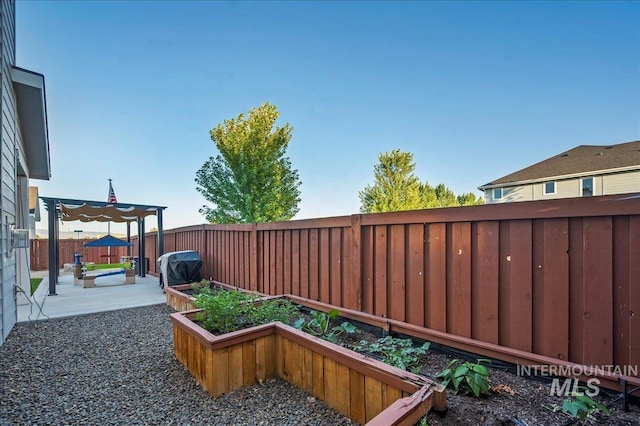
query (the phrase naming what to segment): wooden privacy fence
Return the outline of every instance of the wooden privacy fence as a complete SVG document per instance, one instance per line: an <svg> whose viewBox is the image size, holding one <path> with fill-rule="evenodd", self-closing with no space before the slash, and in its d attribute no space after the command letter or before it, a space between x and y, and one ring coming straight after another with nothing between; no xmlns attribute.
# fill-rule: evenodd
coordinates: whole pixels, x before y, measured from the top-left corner
<svg viewBox="0 0 640 426"><path fill-rule="evenodd" d="M589 365L639 366L640 362L640 194L541 201L352 216L247 225L201 225L165 231L165 251L197 249L204 260L203 276L239 287L272 295L287 293L403 322L425 329L560 360ZM146 247L155 250L156 234L147 234ZM150 271L157 272L153 260Z"/></svg>
<svg viewBox="0 0 640 426"><path fill-rule="evenodd" d="M84 247L83 244L93 240L71 239L59 239L59 245L60 249L59 268L63 267L65 263L74 263L74 253L79 253L83 255L82 261L86 262L103 263L108 263L107 259L108 247ZM49 258L48 239L33 239L30 244L30 258L31 260L30 267L32 271L48 270L49 266ZM111 255L111 263L116 263L120 261L120 256L125 256L127 253L127 247L111 247L110 251Z"/></svg>

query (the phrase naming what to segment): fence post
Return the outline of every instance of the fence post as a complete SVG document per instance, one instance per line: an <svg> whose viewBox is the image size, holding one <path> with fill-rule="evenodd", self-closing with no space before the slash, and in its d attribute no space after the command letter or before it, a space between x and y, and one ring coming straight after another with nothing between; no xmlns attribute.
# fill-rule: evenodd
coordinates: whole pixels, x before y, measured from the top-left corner
<svg viewBox="0 0 640 426"><path fill-rule="evenodd" d="M207 279L208 277L212 277L213 268L213 264L214 260L210 256L208 252L208 238L207 225L202 223L201 232L203 237L199 238L200 244L198 251L203 261L204 269L203 279ZM207 270L211 268L211 271ZM209 266L209 268L206 267Z"/></svg>
<svg viewBox="0 0 640 426"><path fill-rule="evenodd" d="M251 290L257 291L261 292L262 289L258 289L258 254L257 231L257 226L256 222L251 224L250 245L250 260L249 258L250 280Z"/></svg>
<svg viewBox="0 0 640 426"><path fill-rule="evenodd" d="M356 303L354 306L349 306L350 309L361 311L362 303L362 267L361 230L362 215L351 215L350 233L351 232L351 272L351 280L349 284L349 290L350 296L348 299Z"/></svg>

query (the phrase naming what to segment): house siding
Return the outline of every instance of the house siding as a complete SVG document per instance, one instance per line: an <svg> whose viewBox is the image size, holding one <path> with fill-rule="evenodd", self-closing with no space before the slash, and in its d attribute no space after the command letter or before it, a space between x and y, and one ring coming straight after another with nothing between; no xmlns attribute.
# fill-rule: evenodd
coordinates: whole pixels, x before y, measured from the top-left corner
<svg viewBox="0 0 640 426"><path fill-rule="evenodd" d="M583 178L593 177L593 196L604 195L609 195L640 192L640 171L631 171L629 172L594 175L561 180L555 180L556 184L556 193L544 195L544 186L546 182L551 182L552 180L509 187L503 187L503 198L497 200L493 198L493 189L489 189L485 190L485 201L488 203L502 203L541 200L580 197L582 196L581 186Z"/></svg>
<svg viewBox="0 0 640 426"><path fill-rule="evenodd" d="M640 171L633 171L630 172L606 175L602 177L602 194L605 195L640 192Z"/></svg>
<svg viewBox="0 0 640 426"><path fill-rule="evenodd" d="M0 93L0 177L2 181L0 187L1 236L0 287L0 319L0 343L3 343L17 320L17 312L15 292L14 288L17 283L16 264L16 253L10 253L10 239L8 224L16 223L17 208L16 203L17 167L16 150L23 148L17 131L16 108L16 100L11 77L11 68L15 61L15 2L2 0L0 11Z"/></svg>

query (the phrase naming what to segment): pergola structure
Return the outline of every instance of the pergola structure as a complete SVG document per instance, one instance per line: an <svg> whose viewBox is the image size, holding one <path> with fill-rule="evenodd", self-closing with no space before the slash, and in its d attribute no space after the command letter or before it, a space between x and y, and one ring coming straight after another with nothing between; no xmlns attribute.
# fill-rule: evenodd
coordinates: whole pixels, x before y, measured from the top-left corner
<svg viewBox="0 0 640 426"><path fill-rule="evenodd" d="M102 222L125 222L127 226L127 242L131 241L131 222L137 222L138 240L138 255L140 276L144 277L146 273L145 250L145 217L153 215L157 215L158 239L158 256L162 255L164 251L162 216L163 210L167 208L163 206L144 205L125 203L114 203L51 197L40 197L43 201L48 212L49 244L49 295L56 295L56 286L59 276L59 219L66 221L73 221L77 220L85 222L97 221ZM128 248L128 255L131 255L131 248Z"/></svg>

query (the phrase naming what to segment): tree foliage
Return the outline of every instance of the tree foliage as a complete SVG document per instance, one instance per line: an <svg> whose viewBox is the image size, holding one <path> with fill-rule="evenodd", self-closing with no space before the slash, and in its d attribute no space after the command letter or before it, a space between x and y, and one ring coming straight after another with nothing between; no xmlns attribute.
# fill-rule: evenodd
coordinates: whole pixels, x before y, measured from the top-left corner
<svg viewBox="0 0 640 426"><path fill-rule="evenodd" d="M467 205L483 204L483 200L472 193L467 193L456 196L453 191L442 183L434 187L427 182L422 183L415 173L415 166L412 153L395 150L380 154L379 163L374 166L374 184L366 186L359 194L361 205L361 212L366 213L386 212Z"/></svg>
<svg viewBox="0 0 640 426"><path fill-rule="evenodd" d="M300 201L300 182L297 170L292 169L290 160L286 155L286 150L292 137L292 127L287 123L281 127L274 127L279 115L276 106L267 102L260 106L249 110L248 115L240 114L237 118L226 120L210 131L210 136L220 153L215 157L210 157L196 173L197 189L212 206L203 206L200 211L210 223L251 223L290 220L299 210L298 205Z"/></svg>

